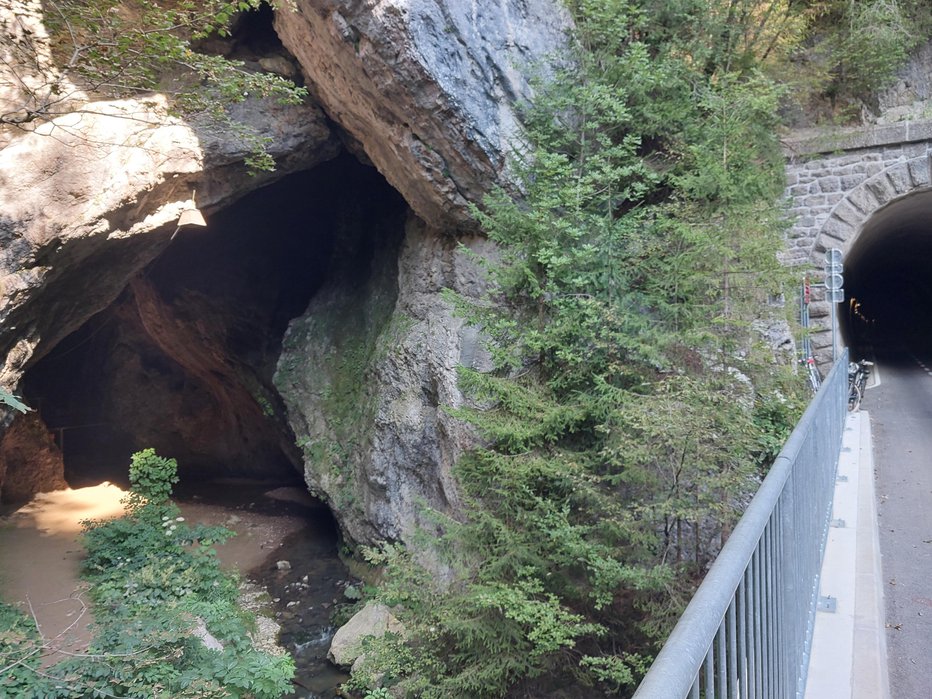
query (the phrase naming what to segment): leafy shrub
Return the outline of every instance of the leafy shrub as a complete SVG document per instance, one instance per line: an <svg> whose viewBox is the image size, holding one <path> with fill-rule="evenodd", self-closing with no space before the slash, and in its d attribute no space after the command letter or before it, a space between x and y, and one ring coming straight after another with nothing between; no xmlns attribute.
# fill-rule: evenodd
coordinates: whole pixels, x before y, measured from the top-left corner
<svg viewBox="0 0 932 699"><path fill-rule="evenodd" d="M34 621L13 606L0 602L0 697L10 697L29 696L31 692L40 696L49 691L49 682L38 672L41 660L41 639Z"/></svg>
<svg viewBox="0 0 932 699"><path fill-rule="evenodd" d="M290 691L294 668L292 657L255 651L250 635L254 620L238 605L238 580L220 569L213 547L233 534L221 527L189 526L169 497L177 477L175 460L159 458L151 448L133 455L130 476L133 488L127 498L127 514L119 519L85 522L83 540L87 553L84 563L84 578L91 583L90 594L94 604L95 634L87 655L77 655L37 674L39 654L23 653L36 643L35 631L24 621L10 622L6 609L0 607L0 651L7 657L25 657L29 662L10 666L0 673L0 687L24 688L22 696L69 698L101 696L177 699L233 698L272 699ZM222 650L209 650L200 637L205 630L224 646Z"/></svg>
<svg viewBox="0 0 932 699"><path fill-rule="evenodd" d="M139 498L150 504L158 506L167 503L174 485L178 482L177 463L174 459L159 457L151 447L132 455L129 470L129 477L131 488L129 495L131 510L136 505Z"/></svg>

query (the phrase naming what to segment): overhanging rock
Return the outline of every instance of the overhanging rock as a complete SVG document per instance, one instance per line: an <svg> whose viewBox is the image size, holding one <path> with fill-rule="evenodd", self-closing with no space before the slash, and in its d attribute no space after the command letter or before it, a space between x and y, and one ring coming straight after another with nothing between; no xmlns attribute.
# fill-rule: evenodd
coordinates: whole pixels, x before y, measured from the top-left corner
<svg viewBox="0 0 932 699"><path fill-rule="evenodd" d="M478 202L493 184L507 184L507 154L519 140L518 104L531 96L530 76L563 49L571 19L558 0L489 0L467 3L444 0L384 0L378 3L355 0L297 0L290 9L286 6L277 13L275 26L285 46L298 58L314 94L327 113L359 143L369 158L423 220L439 229L461 228L469 222L468 202Z"/></svg>

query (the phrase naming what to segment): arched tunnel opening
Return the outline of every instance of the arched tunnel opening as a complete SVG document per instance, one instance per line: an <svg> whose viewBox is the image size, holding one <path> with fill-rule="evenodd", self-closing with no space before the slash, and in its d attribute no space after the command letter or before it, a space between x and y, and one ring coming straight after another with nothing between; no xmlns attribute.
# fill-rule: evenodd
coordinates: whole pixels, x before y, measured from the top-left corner
<svg viewBox="0 0 932 699"><path fill-rule="evenodd" d="M178 461L182 487L218 477L233 477L303 485L303 461L287 422L284 404L272 381L288 322L306 310L310 300L336 270L345 275L347 255L363 277L374 255L385 254L384 238L402 238L406 206L401 198L376 171L345 154L310 171L290 175L239 200L209 218L207 228L183 228L166 250L134 279L108 308L94 316L28 370L22 384L24 398L38 411L62 451L67 483L74 488L107 480L125 486L131 453L149 447Z"/></svg>
<svg viewBox="0 0 932 699"><path fill-rule="evenodd" d="M878 210L866 223L844 259L845 301L837 307L839 328L844 342L850 347L854 358L864 357L874 352L889 354L908 352L918 356L932 356L932 191L913 194Z"/></svg>

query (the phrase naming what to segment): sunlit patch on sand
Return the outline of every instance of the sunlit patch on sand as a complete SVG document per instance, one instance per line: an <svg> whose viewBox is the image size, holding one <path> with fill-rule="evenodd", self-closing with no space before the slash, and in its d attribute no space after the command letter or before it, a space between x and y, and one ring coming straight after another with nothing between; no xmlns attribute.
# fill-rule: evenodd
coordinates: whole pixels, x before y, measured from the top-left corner
<svg viewBox="0 0 932 699"><path fill-rule="evenodd" d="M46 535L73 534L82 531L81 522L90 519L99 520L117 517L123 514L124 508L120 501L127 492L108 482L104 482L98 485L74 489L68 489L39 494L34 497L32 501L18 510L10 516L10 521L19 527L33 527Z"/></svg>

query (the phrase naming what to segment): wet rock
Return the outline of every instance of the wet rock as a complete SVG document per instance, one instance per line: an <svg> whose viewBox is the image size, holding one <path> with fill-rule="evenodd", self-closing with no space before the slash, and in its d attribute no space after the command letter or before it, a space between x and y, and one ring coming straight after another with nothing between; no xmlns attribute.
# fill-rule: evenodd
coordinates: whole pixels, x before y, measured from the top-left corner
<svg viewBox="0 0 932 699"><path fill-rule="evenodd" d="M280 560L276 562L276 566L277 570L282 571L289 571L292 567L290 562L286 560Z"/></svg>

